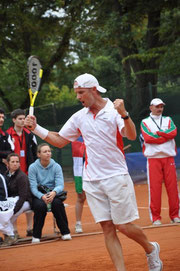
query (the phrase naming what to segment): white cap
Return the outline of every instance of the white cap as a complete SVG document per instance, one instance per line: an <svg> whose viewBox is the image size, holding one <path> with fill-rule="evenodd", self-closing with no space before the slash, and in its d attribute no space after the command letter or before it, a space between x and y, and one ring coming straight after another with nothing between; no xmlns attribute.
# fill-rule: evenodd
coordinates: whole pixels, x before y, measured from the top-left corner
<svg viewBox="0 0 180 271"><path fill-rule="evenodd" d="M74 81L74 88L79 88L77 87L85 88L89 88L96 87L99 92L104 93L107 91L107 90L99 85L98 81L93 75L86 73L84 74L83 74L77 77Z"/></svg>
<svg viewBox="0 0 180 271"><path fill-rule="evenodd" d="M152 105L157 106L161 104L165 105L165 104L162 100L158 98L154 98L151 102L150 105Z"/></svg>

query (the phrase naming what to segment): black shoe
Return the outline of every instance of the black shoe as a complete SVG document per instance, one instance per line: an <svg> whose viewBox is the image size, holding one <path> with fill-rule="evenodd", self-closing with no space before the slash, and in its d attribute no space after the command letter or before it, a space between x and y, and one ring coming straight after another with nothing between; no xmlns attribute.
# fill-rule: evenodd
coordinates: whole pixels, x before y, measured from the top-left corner
<svg viewBox="0 0 180 271"><path fill-rule="evenodd" d="M33 236L33 230L31 229L32 230L27 230L27 232L26 236Z"/></svg>

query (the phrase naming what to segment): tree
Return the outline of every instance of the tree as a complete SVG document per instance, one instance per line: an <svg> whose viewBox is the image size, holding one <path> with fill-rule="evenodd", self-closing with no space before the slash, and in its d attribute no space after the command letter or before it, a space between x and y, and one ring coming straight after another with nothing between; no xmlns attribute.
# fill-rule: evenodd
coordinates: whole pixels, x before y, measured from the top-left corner
<svg viewBox="0 0 180 271"><path fill-rule="evenodd" d="M34 54L40 57L44 72L42 82L43 91L37 97L36 106L57 99L61 99L59 95L54 95L52 85L61 90L66 86L67 96L71 97L71 90L73 83L73 79L81 73L88 72L95 74L103 86L109 89L109 97L118 96L125 98L129 110L139 115L145 115L151 98L157 96L157 82L164 76L173 75L176 80L180 72L178 68L179 63L175 58L180 56L179 35L179 25L180 13L177 0L168 1L164 0L155 1L141 0L88 0L84 1L76 0L54 0L50 1L40 0L33 1L22 0L18 1L10 0L1 0L0 5L0 25L1 29L0 36L0 92L1 96L0 103L9 111L18 107L27 108L29 104L26 75L26 63L29 56ZM149 85L151 85L152 91L150 92Z"/></svg>
<svg viewBox="0 0 180 271"><path fill-rule="evenodd" d="M2 104L10 111L16 107L27 108L29 104L29 99L27 90L26 69L26 63L29 56L34 54L39 56L42 61L44 72L42 83L42 85L52 80L51 75L57 64L63 63L66 55L71 49L70 43L73 30L77 25L83 6L80 1L72 1L68 0L64 1L58 0L49 1L41 0L34 1L30 0L23 0L19 1L1 1L0 6L1 13L0 18L1 33L0 36L0 60L1 58L0 66L1 70L0 79L0 89Z"/></svg>
<svg viewBox="0 0 180 271"><path fill-rule="evenodd" d="M142 108L148 108L150 99L157 96L157 85L160 65L162 61L166 61L163 55L168 54L169 46L174 46L177 41L179 32L177 22L176 24L178 1L166 1L162 0L158 1L152 1L114 0L110 1L106 0L102 1L92 0L91 3L88 14L89 20L85 20L86 27L83 26L79 35L79 39L85 43L84 47L88 49L90 55L99 54L108 47L112 49L115 48L119 51L119 60L122 59L122 65L126 82L126 86L127 92L126 99L135 111L145 115L147 109L141 113ZM167 37L171 30L174 34ZM168 31L165 29L164 25L168 26ZM132 86L134 86L135 91L132 92ZM151 94L150 92L149 85L151 85ZM172 17L175 21L171 21Z"/></svg>

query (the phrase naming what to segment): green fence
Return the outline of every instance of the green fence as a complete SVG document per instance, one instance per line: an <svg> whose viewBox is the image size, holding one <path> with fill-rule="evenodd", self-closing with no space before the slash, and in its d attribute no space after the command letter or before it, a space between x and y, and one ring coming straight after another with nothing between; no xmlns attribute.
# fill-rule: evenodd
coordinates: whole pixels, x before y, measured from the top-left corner
<svg viewBox="0 0 180 271"><path fill-rule="evenodd" d="M82 108L81 105L78 105L70 107L66 107L62 108L59 104L51 104L38 107L35 108L35 114L37 118L39 124L48 129L54 131L59 131L60 129L73 113ZM180 131L180 108L179 104L180 100L180 90L179 93L173 94L170 92L163 93L157 96L162 99L166 104L164 112L164 115L168 115L172 117L179 131ZM64 172L65 176L72 178L72 164L71 143L62 149L57 149L59 148L52 147L53 151L53 157L56 161L62 165ZM134 119L132 114L131 116L135 123L137 130L138 135L136 141L129 141L126 139L124 139L124 146L131 144L131 147L126 150L129 152L142 152L141 147L139 139L140 127L140 123L141 119L138 119L136 113L136 119ZM13 124L11 120L10 115L11 114L7 114L5 122L4 129L6 129ZM176 138L177 147L180 147L180 137L179 134ZM43 141L41 139L37 138L38 143L41 143Z"/></svg>

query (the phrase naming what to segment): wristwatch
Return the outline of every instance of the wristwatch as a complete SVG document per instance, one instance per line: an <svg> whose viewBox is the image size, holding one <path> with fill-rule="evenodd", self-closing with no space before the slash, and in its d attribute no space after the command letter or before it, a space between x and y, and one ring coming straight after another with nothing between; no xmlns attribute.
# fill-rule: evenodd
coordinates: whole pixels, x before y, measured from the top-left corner
<svg viewBox="0 0 180 271"><path fill-rule="evenodd" d="M127 112L126 111L127 115L125 117L121 116L122 119L125 120L129 119L129 113Z"/></svg>

